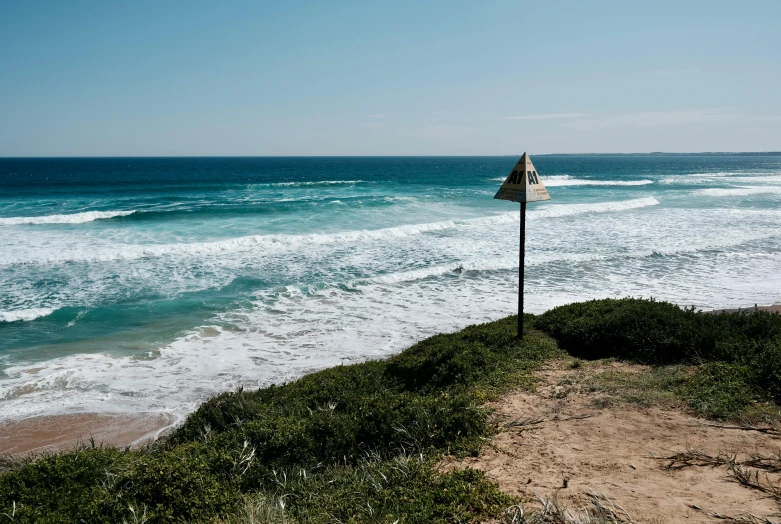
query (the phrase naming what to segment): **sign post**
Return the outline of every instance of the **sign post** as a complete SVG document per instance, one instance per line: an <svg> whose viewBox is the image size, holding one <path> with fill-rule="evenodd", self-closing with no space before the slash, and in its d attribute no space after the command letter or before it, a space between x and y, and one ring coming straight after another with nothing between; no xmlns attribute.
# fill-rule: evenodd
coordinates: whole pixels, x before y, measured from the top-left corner
<svg viewBox="0 0 781 524"><path fill-rule="evenodd" d="M550 196L541 181L528 155L524 153L512 171L505 180L494 198L521 203L520 217L519 279L518 315L517 326L517 339L523 339L524 281L525 235L526 211L526 204L530 202L550 200Z"/></svg>

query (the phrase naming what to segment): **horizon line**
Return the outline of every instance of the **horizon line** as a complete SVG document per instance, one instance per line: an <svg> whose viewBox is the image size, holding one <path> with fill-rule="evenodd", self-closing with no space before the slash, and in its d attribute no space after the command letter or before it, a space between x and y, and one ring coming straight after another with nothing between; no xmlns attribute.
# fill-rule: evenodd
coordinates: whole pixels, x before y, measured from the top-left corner
<svg viewBox="0 0 781 524"><path fill-rule="evenodd" d="M98 155L84 156L80 155L54 156L0 156L0 160L65 159L153 159L176 158L450 158L457 157L468 158L473 157L511 157L520 156L524 153L508 153L500 154L448 155L444 154L432 155L301 155L131 155ZM553 153L530 154L530 156L540 157L547 156L623 156L660 155L781 155L781 151L710 151L688 152L673 152L656 151L652 152L639 152L621 153L599 152Z"/></svg>

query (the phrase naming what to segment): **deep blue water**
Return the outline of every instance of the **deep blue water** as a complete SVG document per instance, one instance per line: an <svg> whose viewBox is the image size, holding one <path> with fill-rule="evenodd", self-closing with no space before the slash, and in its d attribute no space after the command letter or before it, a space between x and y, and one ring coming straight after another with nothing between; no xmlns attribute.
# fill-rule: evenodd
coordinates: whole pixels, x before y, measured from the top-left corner
<svg viewBox="0 0 781 524"><path fill-rule="evenodd" d="M391 354L420 337L515 313L519 205L491 198L518 158L517 157L0 159L0 418L60 411L167 410L182 414L211 393L243 384L253 386L285 380L325 365ZM781 155L554 155L531 157L553 200L529 206L526 297L528 309L537 312L574 300L610 296L650 296L705 308L781 302Z"/></svg>

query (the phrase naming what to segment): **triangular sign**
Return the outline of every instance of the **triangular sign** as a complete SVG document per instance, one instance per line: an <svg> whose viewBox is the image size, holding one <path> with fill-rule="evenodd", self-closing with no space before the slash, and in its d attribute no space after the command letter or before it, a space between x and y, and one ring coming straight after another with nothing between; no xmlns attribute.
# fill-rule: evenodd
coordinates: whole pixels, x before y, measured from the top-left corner
<svg viewBox="0 0 781 524"><path fill-rule="evenodd" d="M518 202L532 202L537 201L550 200L550 197L545 187L539 177L528 155L524 153L521 158L506 179L494 198Z"/></svg>

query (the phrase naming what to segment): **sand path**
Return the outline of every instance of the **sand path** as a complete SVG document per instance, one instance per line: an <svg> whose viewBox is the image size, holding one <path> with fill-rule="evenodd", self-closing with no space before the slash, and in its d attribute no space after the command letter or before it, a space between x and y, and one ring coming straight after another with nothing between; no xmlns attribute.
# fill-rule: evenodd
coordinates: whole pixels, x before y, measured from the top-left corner
<svg viewBox="0 0 781 524"><path fill-rule="evenodd" d="M712 515L747 518L747 514L781 523L781 510L774 498L736 482L726 466L697 466L666 470L667 461L657 459L680 451L697 450L716 456L719 452L736 453L740 460L752 453L767 455L781 453L781 441L778 434L713 427L680 409L644 408L624 403L601 409L594 407L593 400L600 395L580 386L558 385L562 383L584 384L584 375L614 369L622 371L642 371L643 367L614 363L569 370L560 361L539 374L541 384L536 393L513 392L494 404L501 430L476 458L445 461L444 468L469 466L482 470L506 492L520 497L527 511L540 509L534 497L556 498L561 505L577 510L588 507L588 493L593 490L626 509L634 521L639 523L730 522ZM781 484L778 473L767 477L771 482Z"/></svg>

